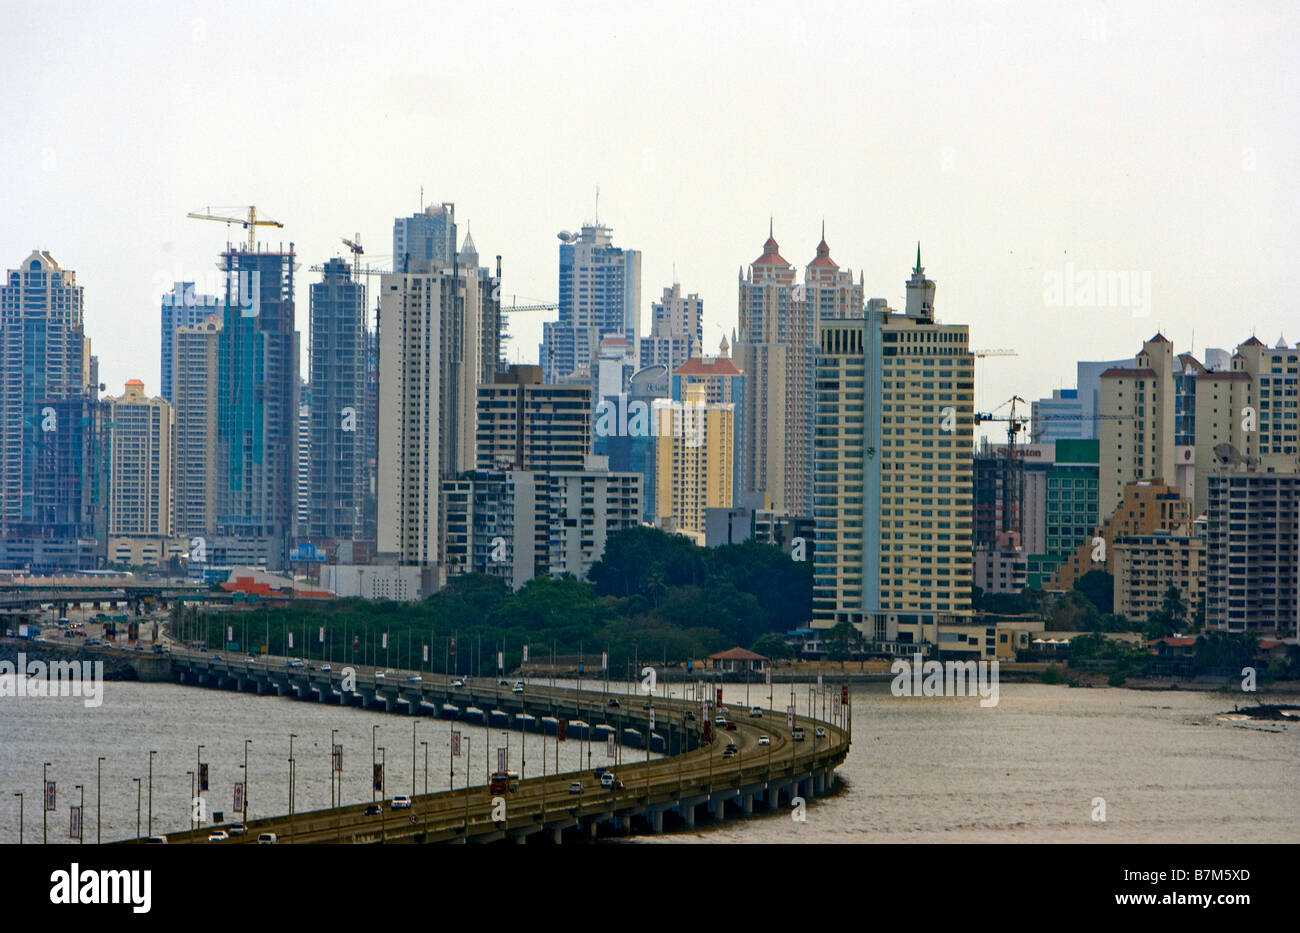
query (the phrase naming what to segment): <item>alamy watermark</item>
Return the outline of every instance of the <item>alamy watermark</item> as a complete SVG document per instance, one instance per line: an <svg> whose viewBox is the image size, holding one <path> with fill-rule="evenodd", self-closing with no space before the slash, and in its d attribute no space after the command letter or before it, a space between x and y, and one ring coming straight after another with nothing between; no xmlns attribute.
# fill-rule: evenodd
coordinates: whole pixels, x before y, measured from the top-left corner
<svg viewBox="0 0 1300 933"><path fill-rule="evenodd" d="M915 653L912 660L896 659L891 666L890 673L896 675L891 683L891 693L896 697L951 697L980 696L980 706L985 708L997 706L999 701L999 664L997 660L938 661L934 660L923 661L921 654Z"/></svg>
<svg viewBox="0 0 1300 933"><path fill-rule="evenodd" d="M1104 308L1131 309L1133 318L1145 318L1151 315L1151 293L1152 275L1150 271L1126 270L1077 270L1073 263L1066 263L1062 270L1049 270L1044 273L1044 305L1048 307L1069 308Z"/></svg>
<svg viewBox="0 0 1300 933"><path fill-rule="evenodd" d="M11 697L81 697L86 708L98 708L103 701L103 661L54 661L28 660L25 652L19 652L16 665L12 661L0 660L0 699Z"/></svg>

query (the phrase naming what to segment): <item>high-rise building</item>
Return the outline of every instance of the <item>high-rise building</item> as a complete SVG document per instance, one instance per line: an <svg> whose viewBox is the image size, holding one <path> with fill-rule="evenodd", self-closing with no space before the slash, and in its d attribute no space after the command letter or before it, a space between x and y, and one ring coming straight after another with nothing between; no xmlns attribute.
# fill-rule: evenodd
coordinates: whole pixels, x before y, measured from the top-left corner
<svg viewBox="0 0 1300 933"><path fill-rule="evenodd" d="M64 269L47 251L34 251L0 284L0 566L31 566L33 570L90 567L103 557L107 514L107 471L103 456L103 420L97 369L83 325L83 292L73 271Z"/></svg>
<svg viewBox="0 0 1300 933"><path fill-rule="evenodd" d="M1133 365L1131 358L1111 361L1080 361L1076 367L1076 389L1054 390L1052 397L1037 400L1031 403L1031 442L1047 444L1060 439L1095 439L1099 438L1097 414L1100 406L1101 374L1109 369Z"/></svg>
<svg viewBox="0 0 1300 933"><path fill-rule="evenodd" d="M725 335L721 340L718 356L694 356L672 372L671 397L676 402L684 401L690 387L698 385L703 387L706 401L715 404L731 404L734 408L732 449L733 453L732 498L733 505L741 504L741 459L745 446L744 421L746 381L744 374L730 357L728 344Z"/></svg>
<svg viewBox="0 0 1300 933"><path fill-rule="evenodd" d="M213 536L216 525L216 508L219 477L218 435L220 395L218 388L222 317L211 313L200 324L179 327L175 334L175 371L173 417L173 532L187 538Z"/></svg>
<svg viewBox="0 0 1300 933"><path fill-rule="evenodd" d="M1293 454L1269 454L1260 461L1217 463L1208 476L1206 572L1206 627L1229 633L1254 632L1279 639L1300 637L1300 459Z"/></svg>
<svg viewBox="0 0 1300 933"><path fill-rule="evenodd" d="M211 559L220 564L264 563L270 569L280 569L286 561L295 523L297 499L299 417L299 335L295 328L294 277L295 257L291 243L288 251L229 249L222 253L221 267L226 275L226 296L220 341L218 391L218 473L216 534L211 544Z"/></svg>
<svg viewBox="0 0 1300 933"><path fill-rule="evenodd" d="M478 469L517 469L535 472L581 469L592 445L593 426L591 389L584 385L554 385L542 383L542 367L533 365L511 365L505 373L495 374L493 381L477 388L477 420L476 461Z"/></svg>
<svg viewBox="0 0 1300 933"><path fill-rule="evenodd" d="M702 301L695 292L684 296L679 282L666 287L660 300L651 304L652 320L650 334L641 340L640 363L642 367L657 364L665 365L669 372L674 372L691 357L703 355Z"/></svg>
<svg viewBox="0 0 1300 933"><path fill-rule="evenodd" d="M1300 410L1296 409L1300 386L1300 350L1281 341L1272 349L1253 337L1238 346L1225 367L1223 351L1208 350L1209 365L1202 364L1190 353L1174 355L1171 343L1159 333L1146 343L1133 362L1106 370L1101 376L1099 418L1102 453L1100 510L1103 518L1115 507L1122 485L1136 479L1160 480L1178 488L1193 501L1196 514L1202 514L1208 505L1208 473L1213 464L1216 446L1229 443L1246 458L1300 451Z"/></svg>
<svg viewBox="0 0 1300 933"><path fill-rule="evenodd" d="M295 499L295 513L294 536L295 540L306 540L309 536L309 525L311 510L311 415L312 409L310 384L302 381L299 386L299 399L296 442Z"/></svg>
<svg viewBox="0 0 1300 933"><path fill-rule="evenodd" d="M374 416L367 399L367 361L368 343L365 322L366 289L362 283L353 280L349 264L335 257L325 264L321 281L310 286L310 376L311 394L307 537L315 543L349 541L364 537L364 514L368 485L366 469L368 420Z"/></svg>
<svg viewBox="0 0 1300 933"><path fill-rule="evenodd" d="M430 204L420 212L408 217L395 219L393 234L393 271L401 273L430 272L451 268L456 254L458 242L454 203Z"/></svg>
<svg viewBox="0 0 1300 933"><path fill-rule="evenodd" d="M906 312L893 312L877 298L868 303L864 320L834 320L821 324L817 372L814 516L817 520L812 623L827 628L843 620L860 627L869 639L891 642L905 626L922 638L928 624L969 617L972 579L972 452L974 411L973 358L968 347L968 327L936 323L934 315L935 283L925 278L918 251L917 264L907 285Z"/></svg>
<svg viewBox="0 0 1300 933"><path fill-rule="evenodd" d="M1098 529L1058 565L1050 579L1044 581L1043 589L1057 591L1069 590L1078 579L1091 570L1099 570L1114 574L1115 543L1122 538L1149 536L1161 532L1186 536L1192 533L1192 503L1177 488L1155 480L1138 480L1125 485L1123 501L1108 516L1102 517Z"/></svg>
<svg viewBox="0 0 1300 933"><path fill-rule="evenodd" d="M549 473L546 478L546 497L549 535L546 557L547 570L553 578L569 573L580 579L585 579L593 564L602 557L607 538L617 531L639 525L641 513L641 478L638 474L610 472L606 458L589 454L581 470Z"/></svg>
<svg viewBox="0 0 1300 933"><path fill-rule="evenodd" d="M539 499L537 481L543 475L520 470L476 470L453 479L443 480L444 561L448 577L468 573L479 573L502 578L515 590L534 577L545 564L544 555L538 552L539 545L545 548L550 534L537 535L539 518L545 528L548 513Z"/></svg>
<svg viewBox="0 0 1300 933"><path fill-rule="evenodd" d="M378 551L396 556L400 563L432 567L438 564L440 480L474 468L475 455L477 387L495 374L500 350L499 280L477 265L478 255L469 236L451 266L438 265L446 256L423 257L408 247L407 272L382 276L379 301L380 337L378 468ZM427 242L440 242L432 234Z"/></svg>
<svg viewBox="0 0 1300 933"><path fill-rule="evenodd" d="M543 324L543 342L540 353L544 381L551 384L560 382L580 371L593 372L602 336L619 334L629 341L634 356L640 341L640 291L641 255L640 251L615 247L612 243L612 228L597 223L582 226L580 234L561 233L559 280L559 321Z"/></svg>
<svg viewBox="0 0 1300 933"><path fill-rule="evenodd" d="M596 410L596 428L593 446L595 454L609 457L610 471L638 473L642 478L642 521L653 523L655 515L656 469L656 426L652 419L655 401L670 398L668 368L661 363L643 367L628 379L626 392L602 399Z"/></svg>
<svg viewBox="0 0 1300 933"><path fill-rule="evenodd" d="M1170 586L1177 590L1187 606L1189 621L1199 608L1202 598L1205 576L1205 539L1195 533L1179 534L1162 531L1147 535L1121 536L1114 544L1113 612L1135 623L1144 624L1162 607Z"/></svg>
<svg viewBox="0 0 1300 933"><path fill-rule="evenodd" d="M175 334L178 328L201 324L211 314L221 314L223 300L217 296L198 293L194 282L175 282L171 291L161 297L161 347L160 351L161 373L161 396L170 403L174 403L175 357Z"/></svg>
<svg viewBox="0 0 1300 933"><path fill-rule="evenodd" d="M655 402L653 421L659 426L656 457L656 522L661 528L685 535L701 546L705 541L706 509L726 509L731 507L734 476L734 427L735 407L732 403L708 402L706 386L700 382L687 386L684 400Z"/></svg>
<svg viewBox="0 0 1300 933"><path fill-rule="evenodd" d="M1158 333L1146 342L1132 364L1107 370L1101 375L1100 414L1104 417L1099 426L1101 458L1100 468L1099 513L1103 518L1109 516L1122 501L1126 484L1141 480L1174 481L1175 398L1176 394L1174 353L1171 341Z"/></svg>
<svg viewBox="0 0 1300 933"><path fill-rule="evenodd" d="M166 399L147 397L142 380L127 380L122 397L106 397L109 444L109 502L108 535L169 537L172 527L171 477L172 457L172 410Z"/></svg>
<svg viewBox="0 0 1300 933"><path fill-rule="evenodd" d="M746 502L765 503L781 514L808 516L813 512L814 369L821 323L844 319L862 319L863 286L853 281L852 270L843 270L832 260L824 236L817 246L815 258L806 266L803 285L796 282L796 268L782 257L771 230L760 257L752 263L747 277L742 269L739 284L739 326L734 345L735 360L745 375L746 391L739 417L743 445L739 453L740 495Z"/></svg>

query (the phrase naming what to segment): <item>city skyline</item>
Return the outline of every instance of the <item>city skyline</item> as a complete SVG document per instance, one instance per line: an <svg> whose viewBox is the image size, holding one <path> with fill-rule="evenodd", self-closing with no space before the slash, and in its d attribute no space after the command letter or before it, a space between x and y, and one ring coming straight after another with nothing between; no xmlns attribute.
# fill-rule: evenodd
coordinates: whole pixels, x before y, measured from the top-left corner
<svg viewBox="0 0 1300 933"><path fill-rule="evenodd" d="M6 226L0 245L10 268L34 249L48 250L86 288L86 327L109 387L136 378L160 387L159 365L132 352L137 341L158 345L158 298L180 280L213 294L214 258L227 244L224 230L184 218L208 204L251 204L286 226L258 239L297 254L296 328L307 332L307 266L347 252L339 240L359 230L377 265L387 265L392 218L445 199L459 204L458 224L503 257L502 295L554 300L557 233L597 219L614 228L617 243L642 252L641 333L650 331L650 300L675 281L706 302L703 345L711 350L737 321L734 270L758 255L771 217L783 254L798 268L813 260L822 225L835 260L863 275L866 294L898 307L916 239L952 319L970 324L972 347L1015 347L1021 356L977 363L977 409L988 410L1013 394L1033 399L1072 385L1075 360L1123 356L1157 330L1196 355L1254 334L1271 347L1294 318L1282 299L1300 283L1284 252L1297 222L1277 205L1295 202L1294 102L1255 89L1297 69L1288 39L1298 14L1278 5L1174 17L1172 5L1133 11L1097 6L1031 22L1013 12L910 3L879 11L745 9L753 28L737 41L730 9L693 11L683 36L681 7L654 7L603 25L522 11L507 23L468 8L445 11L446 26L493 20L502 73L476 68L468 46L431 59L417 50L415 14L395 6L356 25L358 42L391 41L392 52L373 74L356 75L333 55L272 47L292 14L273 8L246 53L231 61L226 27L198 11L126 31L109 12L81 11L58 48L33 40L22 20L0 43L14 87L1 107L14 134L1 161L0 198L24 224ZM293 75L297 106L226 107L230 87L254 76L268 87ZM513 315L507 361L531 362L546 314ZM446 119L436 100L460 97L498 105L456 109L458 144L424 155ZM195 139L268 138L264 158L229 158ZM18 108L38 90L52 110L77 104L75 132ZM1115 307L1081 286L1129 276L1142 293ZM176 86L143 86L131 74L147 60L151 68L178 64ZM643 107L596 121L621 86L638 95ZM326 107L354 114L343 131L321 125ZM231 80L193 82L219 64ZM663 78L659 42L678 71ZM1009 72L1024 69L1039 80L1019 86ZM686 66L709 55L710 71L701 75ZM564 63L585 60L598 82ZM321 18L328 36L349 20ZM536 88L518 91L524 73L537 77ZM135 232L127 263L122 248L128 228ZM1247 283L1270 281L1261 299ZM820 122L835 132L801 133ZM513 143L496 145L503 125Z"/></svg>

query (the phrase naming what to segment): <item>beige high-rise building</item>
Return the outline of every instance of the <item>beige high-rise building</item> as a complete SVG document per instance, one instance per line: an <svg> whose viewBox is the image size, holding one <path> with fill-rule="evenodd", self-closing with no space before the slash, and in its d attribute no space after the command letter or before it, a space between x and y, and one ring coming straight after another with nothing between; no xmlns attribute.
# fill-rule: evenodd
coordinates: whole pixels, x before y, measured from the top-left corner
<svg viewBox="0 0 1300 933"><path fill-rule="evenodd" d="M900 625L937 623L969 616L973 545L972 461L974 408L974 359L969 350L967 326L937 324L934 317L934 282L926 278L918 260L907 286L907 311L893 312L879 299L868 303L865 321L830 321L821 325L817 372L814 511L816 522L813 624L825 628L844 620L859 626L870 640L896 639Z"/></svg>
<svg viewBox="0 0 1300 933"><path fill-rule="evenodd" d="M476 465L478 469L516 469L536 472L582 469L585 457L592 452L592 389L585 385L552 385L542 383L542 367L538 365L511 365L506 372L496 374L495 381L477 387Z"/></svg>
<svg viewBox="0 0 1300 933"><path fill-rule="evenodd" d="M114 536L170 536L172 527L171 512L172 410L166 399L147 397L142 380L133 379L126 381L123 396L106 398L109 420L109 509L108 534Z"/></svg>
<svg viewBox="0 0 1300 933"><path fill-rule="evenodd" d="M1044 590L1059 591L1071 589L1077 580L1091 570L1100 570L1115 575L1115 543L1122 538L1147 536L1161 532L1186 536L1192 533L1192 503L1174 487L1154 480L1142 480L1126 484L1123 501L1103 521L1093 537L1081 544L1069 558L1060 564L1050 580L1044 584Z"/></svg>
<svg viewBox="0 0 1300 933"><path fill-rule="evenodd" d="M1114 544L1114 612L1124 616L1131 622L1144 623L1163 606L1166 593L1171 585L1178 590L1187 607L1187 620L1191 620L1200 604L1205 578L1205 540L1197 535L1160 532L1152 534L1122 537Z"/></svg>
<svg viewBox="0 0 1300 933"><path fill-rule="evenodd" d="M817 246L815 257L806 268L804 284L797 283L797 270L780 255L778 244L770 234L761 256L752 263L747 277L742 269L739 281L739 322L733 349L736 363L746 376L746 391L739 413L743 448L739 453L739 488L742 495L763 499L776 511L791 515L812 515L813 503L813 446L814 372L820 323L839 318L860 318L863 309L861 284L854 284L851 270L842 270L831 258L824 237Z"/></svg>
<svg viewBox="0 0 1300 933"><path fill-rule="evenodd" d="M656 523L662 527L685 535L701 545L705 542L705 509L732 506L732 481L734 465L734 404L708 401L708 386L699 382L686 386L684 402L657 400L654 405L654 417L660 429L656 443Z"/></svg>
<svg viewBox="0 0 1300 933"><path fill-rule="evenodd" d="M187 537L211 535L216 528L216 485L218 473L218 409L219 349L222 321L218 315L210 314L198 325L177 327L174 340L174 357L173 510L174 534Z"/></svg>
<svg viewBox="0 0 1300 933"><path fill-rule="evenodd" d="M1158 333L1144 344L1132 367L1107 369L1101 376L1099 415L1103 416L1100 425L1099 514L1103 521L1112 514L1123 498L1126 484L1141 480L1175 481L1174 439L1175 385L1173 344Z"/></svg>
<svg viewBox="0 0 1300 933"><path fill-rule="evenodd" d="M1273 454L1289 455L1300 451L1300 372L1300 350L1281 341L1273 348L1252 337L1238 346L1227 363L1211 369L1187 352L1174 357L1172 344L1159 333L1146 342L1131 366L1112 367L1102 374L1099 402L1101 450L1099 513L1103 520L1116 509L1126 484L1138 480L1161 481L1184 488L1193 500L1195 515L1203 514L1208 504L1207 484L1217 445L1230 444L1244 457L1256 459ZM1222 351L1209 351L1213 357L1228 358Z"/></svg>
<svg viewBox="0 0 1300 933"><path fill-rule="evenodd" d="M378 473L378 550L404 563L430 567L438 563L440 481L475 467L477 387L491 378L496 358L486 347L492 342L484 332L496 327L494 281L485 269L479 269L472 240L467 236L454 268L439 268L434 260L408 260L409 272L382 276L379 305L380 339Z"/></svg>

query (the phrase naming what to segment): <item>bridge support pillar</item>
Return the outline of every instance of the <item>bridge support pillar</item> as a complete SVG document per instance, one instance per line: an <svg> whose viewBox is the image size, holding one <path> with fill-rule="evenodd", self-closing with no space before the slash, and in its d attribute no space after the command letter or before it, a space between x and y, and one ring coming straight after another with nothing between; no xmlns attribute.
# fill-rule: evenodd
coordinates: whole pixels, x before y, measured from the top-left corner
<svg viewBox="0 0 1300 933"><path fill-rule="evenodd" d="M522 833L514 837L514 842L517 844L525 844L527 840L527 836Z"/></svg>
<svg viewBox="0 0 1300 933"><path fill-rule="evenodd" d="M556 828L551 831L551 840L554 844L558 845L562 843L562 829Z"/></svg>
<svg viewBox="0 0 1300 933"><path fill-rule="evenodd" d="M688 828L694 828L695 824L695 805L684 803L679 806L678 811L679 815L683 820Z"/></svg>
<svg viewBox="0 0 1300 933"><path fill-rule="evenodd" d="M651 815L652 828L654 833L659 834L663 833L663 811L659 810L654 810Z"/></svg>
<svg viewBox="0 0 1300 933"><path fill-rule="evenodd" d="M594 819L587 824L587 831L589 838L596 838L597 834L598 824Z"/></svg>
<svg viewBox="0 0 1300 933"><path fill-rule="evenodd" d="M743 810L746 815L752 815L754 808L754 795L751 793L743 795Z"/></svg>

